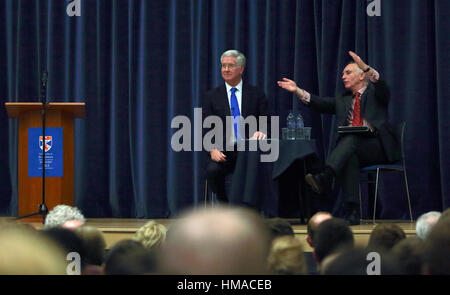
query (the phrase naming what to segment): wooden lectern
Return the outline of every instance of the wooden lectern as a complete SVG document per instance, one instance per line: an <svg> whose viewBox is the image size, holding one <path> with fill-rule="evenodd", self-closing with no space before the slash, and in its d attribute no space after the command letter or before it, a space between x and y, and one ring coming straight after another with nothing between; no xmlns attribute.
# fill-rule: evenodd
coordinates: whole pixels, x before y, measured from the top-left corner
<svg viewBox="0 0 450 295"><path fill-rule="evenodd" d="M46 128L57 127L63 127L63 177L45 177L45 202L49 210L59 204L73 205L74 193L74 118L85 118L85 103L49 103L45 105L46 107ZM41 111L43 106L42 103L29 103L21 102L17 103L7 102L5 104L9 118L19 118L18 161L18 216L24 216L38 211L39 204L42 204L42 177L29 177L28 172L28 128L37 127L42 127L42 120ZM42 220L42 216L37 216L27 220L32 221Z"/></svg>

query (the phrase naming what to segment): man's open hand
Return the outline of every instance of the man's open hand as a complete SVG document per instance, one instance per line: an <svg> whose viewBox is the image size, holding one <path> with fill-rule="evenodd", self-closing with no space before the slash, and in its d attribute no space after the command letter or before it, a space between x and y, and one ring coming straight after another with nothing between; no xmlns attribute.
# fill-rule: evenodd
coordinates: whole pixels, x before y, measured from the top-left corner
<svg viewBox="0 0 450 295"><path fill-rule="evenodd" d="M266 134L262 133L264 132L256 131L250 139L253 140L260 140L265 139L267 138Z"/></svg>
<svg viewBox="0 0 450 295"><path fill-rule="evenodd" d="M361 70L366 71L369 66L365 63L362 60L357 54L352 51L349 51L349 55L350 55Z"/></svg>
<svg viewBox="0 0 450 295"><path fill-rule="evenodd" d="M210 152L211 159L216 162L225 162L226 160L226 155L219 151L220 150L214 149Z"/></svg>

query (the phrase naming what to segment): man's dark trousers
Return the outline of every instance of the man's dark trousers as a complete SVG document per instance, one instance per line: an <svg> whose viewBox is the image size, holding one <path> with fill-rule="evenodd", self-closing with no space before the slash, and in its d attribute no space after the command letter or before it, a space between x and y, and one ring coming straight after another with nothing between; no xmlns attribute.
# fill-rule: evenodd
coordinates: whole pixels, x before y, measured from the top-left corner
<svg viewBox="0 0 450 295"><path fill-rule="evenodd" d="M380 141L379 136L372 134L368 135L358 134L347 134L342 136L341 136L336 146L331 153L326 161L326 165L332 168L336 174L340 183L341 183L346 202L351 203L359 203L359 190L360 168L381 163L387 163L388 160Z"/></svg>

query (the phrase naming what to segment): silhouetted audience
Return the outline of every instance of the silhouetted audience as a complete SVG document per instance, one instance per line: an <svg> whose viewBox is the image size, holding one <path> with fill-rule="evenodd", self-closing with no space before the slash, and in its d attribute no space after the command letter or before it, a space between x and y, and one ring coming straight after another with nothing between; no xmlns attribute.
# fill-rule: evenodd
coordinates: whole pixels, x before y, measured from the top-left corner
<svg viewBox="0 0 450 295"><path fill-rule="evenodd" d="M246 275L269 274L290 275L319 274L332 275L365 275L370 274L393 275L416 275L421 274L450 275L450 221L448 208L443 214L434 211L421 215L416 224L417 236L408 238L402 228L395 224L383 223L377 225L372 231L366 248L356 247L352 230L345 220L332 217L329 212L319 212L312 216L308 222L306 243L312 248L312 254L305 252L303 241L295 237L293 228L287 221L277 218L264 220L260 215L250 209L229 206L191 210L180 216L171 224L170 230L155 221L150 221L137 230L133 238L119 241L111 248L105 257L106 242L101 231L95 227L83 225L86 221L78 209L64 205L55 207L48 216L43 230L36 230L32 225L11 223L0 220L0 274L71 274L69 268L70 263L69 254L76 254L80 259L80 274L135 275L150 274L203 275ZM310 261L314 259L317 263L319 273Z"/></svg>
<svg viewBox="0 0 450 295"><path fill-rule="evenodd" d="M104 262L104 258L106 249L106 242L101 231L94 227L85 225L76 229L75 233L81 238L85 252L85 261L86 265L84 269L84 274L89 275L98 275L103 274L102 266Z"/></svg>
<svg viewBox="0 0 450 295"><path fill-rule="evenodd" d="M64 253L53 241L43 235L41 232L33 230L28 227L18 225L18 226L9 225L1 228L0 233L0 275L62 275L66 274L66 262Z"/></svg>
<svg viewBox="0 0 450 295"><path fill-rule="evenodd" d="M391 249L391 253L396 256L398 260L400 273L404 275L420 275L422 270L423 259L423 255L425 247L424 241L420 238L416 236L407 238L400 241Z"/></svg>
<svg viewBox="0 0 450 295"><path fill-rule="evenodd" d="M444 218L435 225L431 231L425 242L424 259L422 270L422 274L441 275L450 275L450 218Z"/></svg>
<svg viewBox="0 0 450 295"><path fill-rule="evenodd" d="M70 206L66 205L57 205L51 210L49 212L46 216L44 224L44 229L59 227L63 227L72 230L74 230L84 224L86 220L82 213L75 207Z"/></svg>
<svg viewBox="0 0 450 295"><path fill-rule="evenodd" d="M319 225L324 221L332 218L333 217L329 212L321 211L316 213L308 220L307 227L307 235L306 240L310 247L314 249L314 241L315 233Z"/></svg>
<svg viewBox="0 0 450 295"><path fill-rule="evenodd" d="M436 211L431 211L422 215L417 219L416 226L416 235L422 239L423 240L425 240L431 231L433 227L438 221L441 216L441 213Z"/></svg>
<svg viewBox="0 0 450 295"><path fill-rule="evenodd" d="M283 219L279 218L270 218L272 219L267 219L266 222L271 232L272 238L273 239L284 236L294 236L294 232L292 227L290 223L287 221Z"/></svg>
<svg viewBox="0 0 450 295"><path fill-rule="evenodd" d="M402 228L395 224L378 224L373 230L370 235L368 245L368 249L384 251L389 251L400 241L406 238L406 235Z"/></svg>
<svg viewBox="0 0 450 295"><path fill-rule="evenodd" d="M268 262L268 266L270 271L275 274L284 275L307 275L307 265L303 247L302 242L293 236L288 235L284 235L274 239L272 243L271 251L269 255Z"/></svg>
<svg viewBox="0 0 450 295"><path fill-rule="evenodd" d="M164 242L166 238L167 228L162 224L158 223L155 221L148 221L145 225L138 229L132 239L137 241L143 244L147 249L157 248L161 246Z"/></svg>
<svg viewBox="0 0 450 295"><path fill-rule="evenodd" d="M318 227L314 237L314 242L315 246L313 254L320 267L321 262L329 255L343 248L353 248L354 244L354 240L353 233L350 228L348 222L342 219L336 218L332 218L322 222Z"/></svg>
<svg viewBox="0 0 450 295"><path fill-rule="evenodd" d="M65 228L60 228L56 227L54 228L47 229L41 232L47 237L53 241L63 250L65 257L64 262L67 262L67 258L70 253L77 253L80 258L80 267L81 267L80 271L83 272L86 265L86 261L87 255L83 243L82 239L73 231Z"/></svg>
<svg viewBox="0 0 450 295"><path fill-rule="evenodd" d="M160 270L162 274L183 274L187 275L208 274L236 275L241 274L267 274L267 261L271 239L269 230L264 220L257 214L249 209L228 207L216 207L211 209L202 209L184 214L171 225L166 240L158 255Z"/></svg>
<svg viewBox="0 0 450 295"><path fill-rule="evenodd" d="M106 259L104 267L104 273L107 275L136 275L151 274L156 271L156 260L154 254L154 252L146 248L139 242L129 239L118 242L111 248Z"/></svg>
<svg viewBox="0 0 450 295"><path fill-rule="evenodd" d="M372 252L368 249L360 248L347 248L335 253L333 258L325 264L322 264L321 273L325 275L396 275L400 274L397 260L394 256L385 252Z"/></svg>
<svg viewBox="0 0 450 295"><path fill-rule="evenodd" d="M307 226L307 232L306 241L309 246L314 250L314 243L315 233L320 223L333 217L329 212L319 211L312 216L308 221ZM319 274L318 269L317 261L313 256L312 252L305 252L305 256L307 261L308 269L308 274L315 275Z"/></svg>

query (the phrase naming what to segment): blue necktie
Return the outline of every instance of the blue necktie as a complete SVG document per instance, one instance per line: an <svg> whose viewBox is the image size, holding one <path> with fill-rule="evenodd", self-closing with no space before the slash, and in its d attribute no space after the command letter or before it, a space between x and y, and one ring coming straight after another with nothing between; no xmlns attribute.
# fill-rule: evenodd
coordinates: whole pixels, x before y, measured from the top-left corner
<svg viewBox="0 0 450 295"><path fill-rule="evenodd" d="M239 117L240 115L239 105L235 93L237 89L237 88L232 87L234 88L231 88L231 94L230 99L231 111L234 121L233 119L233 123L236 139L238 139L240 138L239 129L239 122L237 119L238 115Z"/></svg>

